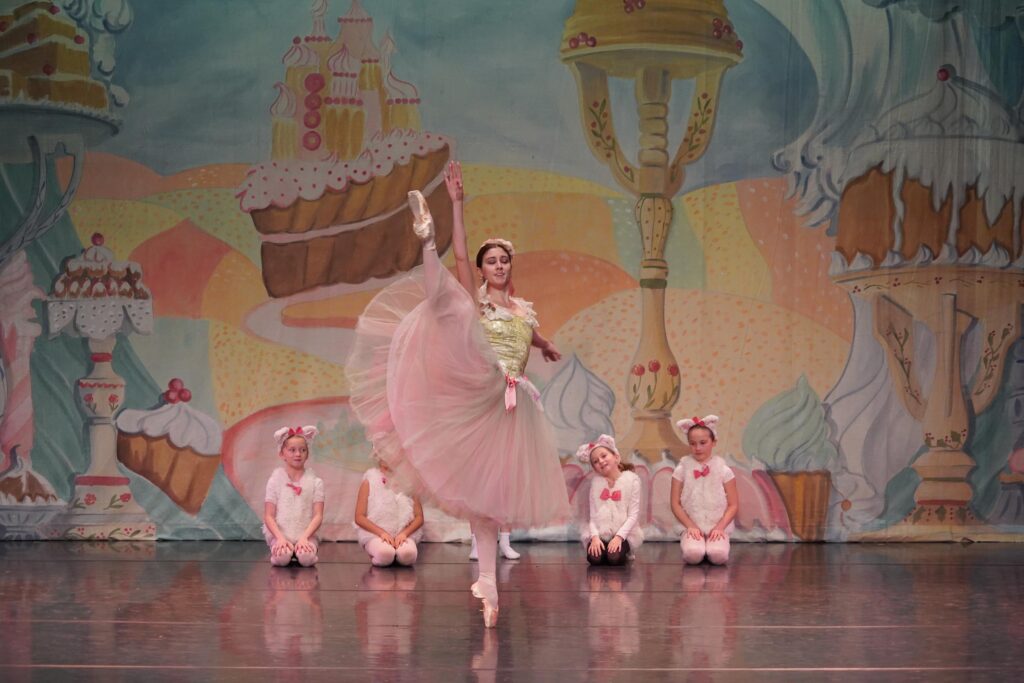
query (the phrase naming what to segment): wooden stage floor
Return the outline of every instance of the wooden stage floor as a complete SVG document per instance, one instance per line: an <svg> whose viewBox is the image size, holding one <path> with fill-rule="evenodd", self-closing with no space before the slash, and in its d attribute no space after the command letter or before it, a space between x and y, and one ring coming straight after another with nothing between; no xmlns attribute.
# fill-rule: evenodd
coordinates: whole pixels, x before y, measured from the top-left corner
<svg viewBox="0 0 1024 683"><path fill-rule="evenodd" d="M476 565L466 560L468 545L426 544L414 569L372 569L355 543L326 543L317 568L270 568L263 543L252 542L182 542L89 544L65 542L0 543L0 681L40 680L251 681L263 680L398 681L895 680L1020 680L1024 663L1024 544L948 544L828 545L734 544L729 567L682 567L678 544L646 544L631 568L589 569L577 544L520 543L520 561L499 561L501 612L497 629L485 632L478 603L467 590Z"/></svg>

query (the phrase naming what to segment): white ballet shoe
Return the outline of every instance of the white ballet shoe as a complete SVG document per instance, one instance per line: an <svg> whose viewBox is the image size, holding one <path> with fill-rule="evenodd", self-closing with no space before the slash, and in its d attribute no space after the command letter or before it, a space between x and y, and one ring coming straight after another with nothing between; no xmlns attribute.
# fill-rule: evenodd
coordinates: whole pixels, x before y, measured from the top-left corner
<svg viewBox="0 0 1024 683"><path fill-rule="evenodd" d="M475 534L471 536L471 548L469 558L472 561L478 561L478 552L476 539Z"/></svg>
<svg viewBox="0 0 1024 683"><path fill-rule="evenodd" d="M423 244L424 248L431 249L435 248L434 236L435 234L434 223L425 199L418 190L408 191L408 203L413 216L413 230Z"/></svg>
<svg viewBox="0 0 1024 683"><path fill-rule="evenodd" d="M510 544L510 533L506 532L500 533L499 550L504 558L510 560L515 560L520 559L521 554L512 548Z"/></svg>

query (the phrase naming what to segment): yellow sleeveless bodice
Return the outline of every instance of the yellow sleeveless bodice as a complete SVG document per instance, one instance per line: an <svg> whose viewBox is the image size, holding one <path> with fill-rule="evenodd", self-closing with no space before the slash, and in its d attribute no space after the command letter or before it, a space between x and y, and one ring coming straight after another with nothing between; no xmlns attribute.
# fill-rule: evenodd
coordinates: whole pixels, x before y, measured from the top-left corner
<svg viewBox="0 0 1024 683"><path fill-rule="evenodd" d="M523 374L528 359L533 333L533 328L525 319L517 316L509 316L511 319L496 319L483 316L480 320L488 341L497 354L501 366L506 373L514 377L518 377Z"/></svg>

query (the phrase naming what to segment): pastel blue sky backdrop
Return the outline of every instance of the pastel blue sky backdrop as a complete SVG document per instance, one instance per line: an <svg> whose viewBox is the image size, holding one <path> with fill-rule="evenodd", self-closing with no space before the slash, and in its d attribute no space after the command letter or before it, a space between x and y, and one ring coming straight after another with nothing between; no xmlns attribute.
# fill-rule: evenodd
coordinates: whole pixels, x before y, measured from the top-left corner
<svg viewBox="0 0 1024 683"><path fill-rule="evenodd" d="M476 0L362 0L374 20L375 40L389 29L399 48L393 60L396 75L415 84L424 100L420 109L425 127L455 137L462 161L557 171L615 186L608 171L588 152L580 125L575 83L559 56L560 33L574 6L573 0L530 0L482 3ZM273 83L285 76L281 58L294 36L310 32L309 2L271 0L133 0L134 25L118 37L116 81L131 93L121 132L101 148L131 158L165 174L209 163L254 162L269 158L271 125L268 110L274 98ZM794 138L812 119L818 87L807 57L790 38L787 29L752 0L728 0L728 11L745 46L744 62L727 73L717 130L706 158L689 172L688 187L752 176L771 175L770 154ZM614 108L621 145L634 155L638 131L631 83L613 84ZM684 81L674 84L671 118L672 144L679 143L692 85ZM329 0L328 34L337 35L337 18L348 11L351 0Z"/></svg>
<svg viewBox="0 0 1024 683"><path fill-rule="evenodd" d="M830 64L858 65L858 59L822 57L830 50L882 55L907 61L895 68L905 74L898 84L875 80L875 88L893 88L904 97L933 81L936 62L957 52L950 40L971 45L990 84L1012 104L1023 106L1024 14L1017 0L977 0L966 6L951 0L937 2L949 10L932 17L918 0L725 0L730 16L745 44L743 61L727 73L716 132L706 156L689 170L687 188L740 178L772 175L769 157L807 129L823 97L849 79ZM457 138L459 158L469 162L521 166L566 173L613 185L609 172L589 154L584 142L574 84L558 53L562 29L575 0L527 0L483 3L470 0L362 0L373 19L377 40L389 29L399 47L394 59L396 74L420 88L424 126ZM269 155L272 84L283 77L281 58L293 36L306 34L312 24L307 0L132 0L135 24L118 37L118 71L114 79L132 93L122 132L103 146L166 174L207 163L260 161ZM633 156L636 145L636 117L631 83L613 84L613 103L621 145ZM672 144L678 143L692 85L676 81L670 117ZM347 12L352 0L329 0L327 31L337 33L337 18ZM817 33L811 57L791 34ZM854 111L853 118L870 120L880 112ZM897 48L901 45L920 45L909 54Z"/></svg>

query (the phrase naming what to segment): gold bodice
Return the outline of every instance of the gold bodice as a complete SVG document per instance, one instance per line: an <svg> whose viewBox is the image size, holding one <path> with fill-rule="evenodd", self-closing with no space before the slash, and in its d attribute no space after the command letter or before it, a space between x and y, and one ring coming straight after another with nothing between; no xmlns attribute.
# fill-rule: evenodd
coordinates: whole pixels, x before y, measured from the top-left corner
<svg viewBox="0 0 1024 683"><path fill-rule="evenodd" d="M516 316L509 316L510 319L495 319L484 316L480 320L488 341L497 354L501 366L506 373L514 377L518 377L523 374L528 359L533 333L533 328L524 318Z"/></svg>

